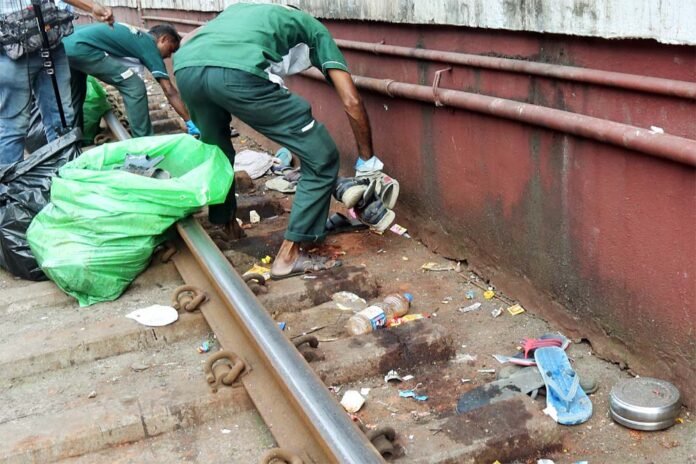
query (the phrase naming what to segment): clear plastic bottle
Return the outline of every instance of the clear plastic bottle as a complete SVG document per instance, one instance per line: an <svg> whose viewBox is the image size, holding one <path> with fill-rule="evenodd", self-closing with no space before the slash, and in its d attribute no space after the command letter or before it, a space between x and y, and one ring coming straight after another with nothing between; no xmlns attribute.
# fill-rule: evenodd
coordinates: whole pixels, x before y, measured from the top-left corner
<svg viewBox="0 0 696 464"><path fill-rule="evenodd" d="M408 312L413 296L408 293L404 294L391 294L386 296L383 301L369 306L356 314L349 319L346 325L346 330L352 335L358 335L368 333L386 325L387 321L404 315Z"/></svg>

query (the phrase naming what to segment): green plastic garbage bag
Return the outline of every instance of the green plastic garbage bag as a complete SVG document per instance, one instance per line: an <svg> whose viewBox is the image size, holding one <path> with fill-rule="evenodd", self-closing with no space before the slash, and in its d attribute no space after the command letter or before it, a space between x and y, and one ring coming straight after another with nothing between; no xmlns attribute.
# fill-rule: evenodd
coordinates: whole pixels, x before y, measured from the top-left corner
<svg viewBox="0 0 696 464"><path fill-rule="evenodd" d="M86 97L83 106L83 142L88 145L91 145L99 131L99 127L102 116L112 107L107 99L107 93L98 81L93 76L88 76L87 81L87 86Z"/></svg>
<svg viewBox="0 0 696 464"><path fill-rule="evenodd" d="M178 220L198 210L204 205L222 203L232 185L233 168L219 147L205 144L185 134L133 139L105 145L90 150L61 168L51 187L51 202L34 218L27 232L29 245L44 273L64 291L76 298L81 306L117 299L134 278L147 267L155 247L162 243L166 231ZM165 159L156 166L171 174L171 179L150 178L116 169L122 166L127 154L147 154L153 158L163 154Z"/></svg>

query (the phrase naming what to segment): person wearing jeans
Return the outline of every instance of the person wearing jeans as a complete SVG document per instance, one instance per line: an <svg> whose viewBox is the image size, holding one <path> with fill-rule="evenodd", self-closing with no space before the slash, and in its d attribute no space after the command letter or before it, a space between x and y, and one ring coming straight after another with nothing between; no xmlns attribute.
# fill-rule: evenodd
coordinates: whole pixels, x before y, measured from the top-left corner
<svg viewBox="0 0 696 464"><path fill-rule="evenodd" d="M0 46L0 167L22 160L29 126L32 97L36 97L46 132L48 142L58 138L63 132L57 103L52 84L51 78L45 70L40 50L24 54L15 59L11 58L4 49ZM51 51L63 109L68 125L75 118L71 104L70 73L67 57L63 45L58 43ZM113 15L110 9L90 0L65 0L65 2L75 7L92 13L95 19L109 24L113 24ZM10 14L32 6L28 0L0 0L0 21Z"/></svg>

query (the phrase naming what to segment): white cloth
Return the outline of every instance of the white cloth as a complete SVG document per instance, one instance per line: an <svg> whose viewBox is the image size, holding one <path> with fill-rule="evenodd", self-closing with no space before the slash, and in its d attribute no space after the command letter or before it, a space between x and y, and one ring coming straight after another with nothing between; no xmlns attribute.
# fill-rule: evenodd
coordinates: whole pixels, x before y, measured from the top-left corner
<svg viewBox="0 0 696 464"><path fill-rule="evenodd" d="M243 150L235 155L234 171L246 171L252 180L263 176L271 167L273 164L273 157L267 153L250 150Z"/></svg>

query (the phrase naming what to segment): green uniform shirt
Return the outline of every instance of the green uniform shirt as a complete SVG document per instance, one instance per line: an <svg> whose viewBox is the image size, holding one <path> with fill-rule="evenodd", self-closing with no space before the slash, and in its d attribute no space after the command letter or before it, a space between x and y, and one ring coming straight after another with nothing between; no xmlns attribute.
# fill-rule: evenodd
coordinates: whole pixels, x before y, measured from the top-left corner
<svg viewBox="0 0 696 464"><path fill-rule="evenodd" d="M64 46L68 57L72 56L83 55L87 52L100 51L117 58L136 58L149 70L155 79L169 79L163 59L157 47L155 38L149 34L127 25L115 23L112 28L102 22L76 27L73 34L63 39Z"/></svg>
<svg viewBox="0 0 696 464"><path fill-rule="evenodd" d="M318 21L310 15L301 11L280 5L239 3L230 6L196 33L174 56L174 71L189 67L204 67L208 66L239 69L282 84L282 76L300 72L312 66L318 67L326 76L328 69L334 68L348 71L345 59L327 29Z"/></svg>

